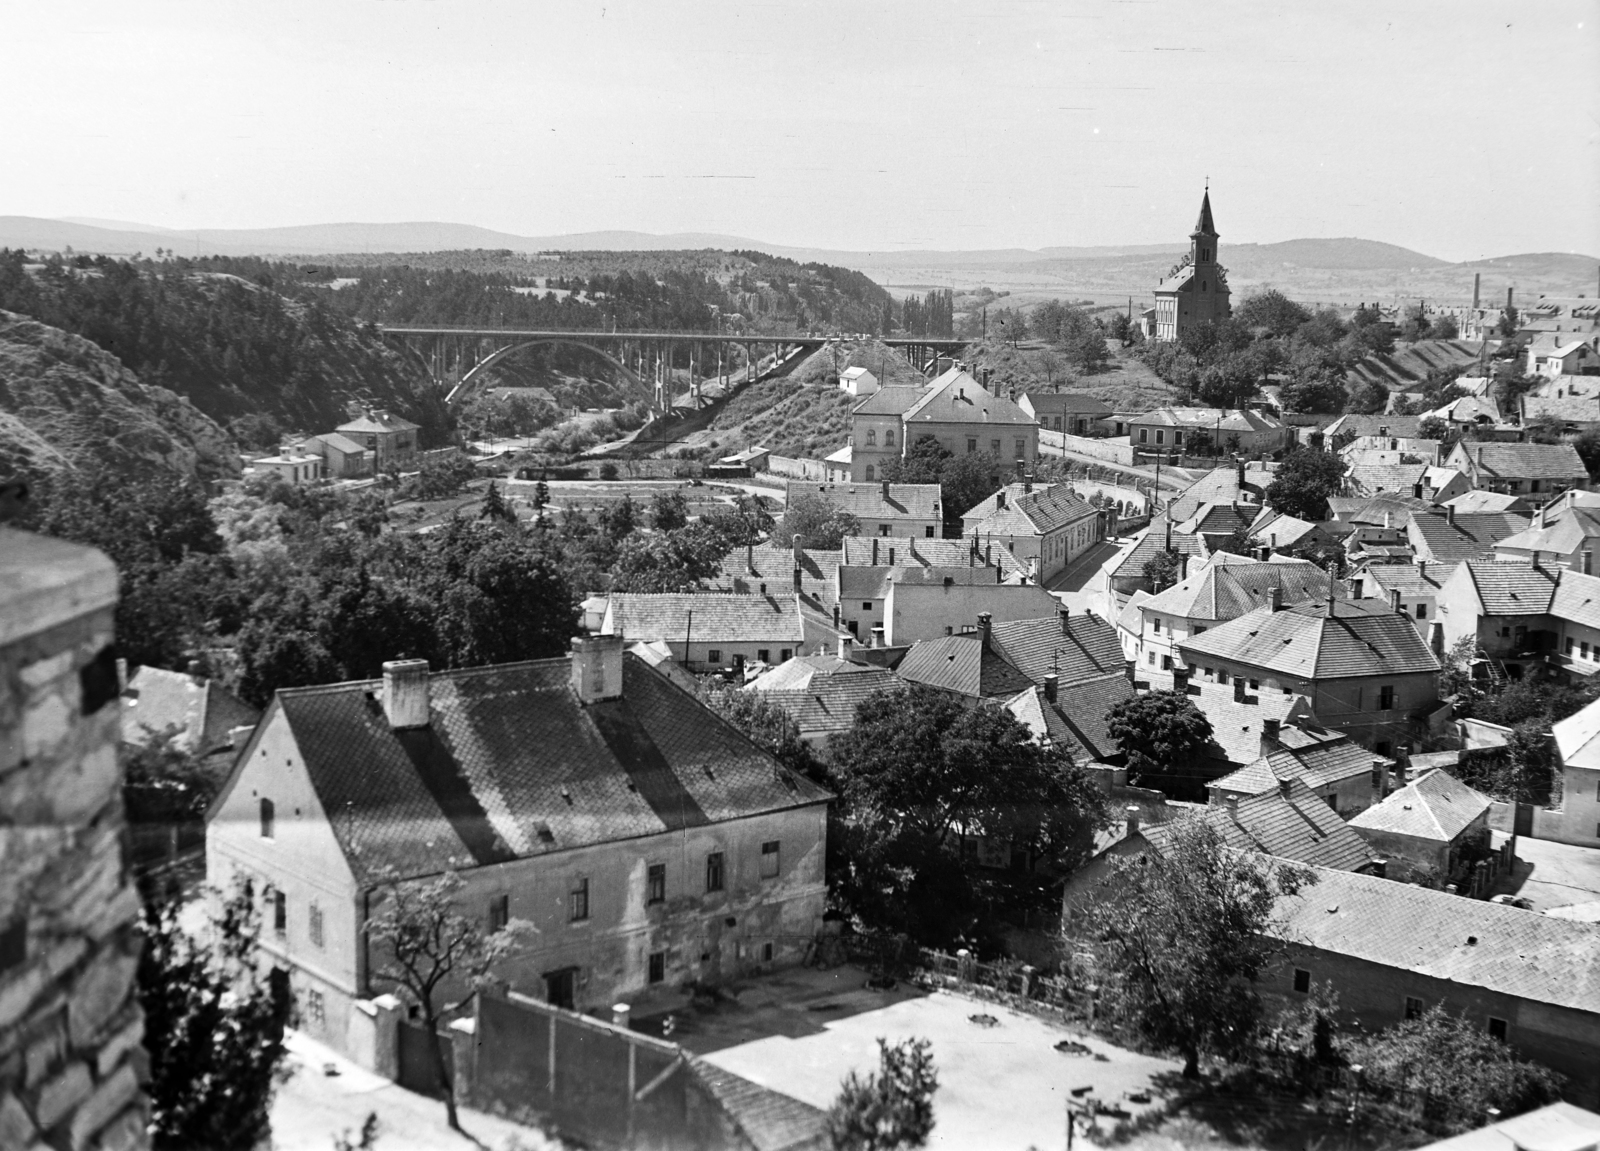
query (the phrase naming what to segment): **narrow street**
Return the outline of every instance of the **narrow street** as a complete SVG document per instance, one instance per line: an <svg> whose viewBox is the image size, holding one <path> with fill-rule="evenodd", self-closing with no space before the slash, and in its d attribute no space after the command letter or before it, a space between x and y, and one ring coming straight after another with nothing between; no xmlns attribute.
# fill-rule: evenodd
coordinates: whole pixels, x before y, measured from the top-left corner
<svg viewBox="0 0 1600 1151"><path fill-rule="evenodd" d="M1086 551L1045 583L1046 588L1074 612L1091 611L1105 618L1107 614L1102 589L1101 573L1121 552L1126 540L1114 538L1101 541Z"/></svg>

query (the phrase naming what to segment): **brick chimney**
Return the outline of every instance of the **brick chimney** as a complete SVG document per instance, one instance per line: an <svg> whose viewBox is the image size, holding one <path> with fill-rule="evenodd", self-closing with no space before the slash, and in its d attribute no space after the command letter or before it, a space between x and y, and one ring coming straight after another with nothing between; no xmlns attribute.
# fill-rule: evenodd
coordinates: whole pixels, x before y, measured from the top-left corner
<svg viewBox="0 0 1600 1151"><path fill-rule="evenodd" d="M885 480L881 482L880 493L882 502L887 503L890 497L890 485L889 481Z"/></svg>
<svg viewBox="0 0 1600 1151"><path fill-rule="evenodd" d="M879 550L878 537L871 537L871 566L876 567L879 563Z"/></svg>
<svg viewBox="0 0 1600 1151"><path fill-rule="evenodd" d="M1271 612L1277 612L1283 610L1283 591L1281 585L1275 584L1267 589L1267 601Z"/></svg>
<svg viewBox="0 0 1600 1151"><path fill-rule="evenodd" d="M576 637L571 640L571 684L581 703L585 705L604 700L619 698L622 694L624 638L619 635L601 635L597 636Z"/></svg>
<svg viewBox="0 0 1600 1151"><path fill-rule="evenodd" d="M1139 833L1141 821L1141 809L1136 805L1129 804L1125 809L1126 837L1130 837Z"/></svg>
<svg viewBox="0 0 1600 1151"><path fill-rule="evenodd" d="M1593 574L1592 570L1593 562L1593 554L1592 550L1586 549L1582 552L1581 569L1582 574L1589 575Z"/></svg>
<svg viewBox="0 0 1600 1151"><path fill-rule="evenodd" d="M425 727L431 723L429 664L427 660L406 660L388 661L382 664L382 707L391 728L397 730Z"/></svg>
<svg viewBox="0 0 1600 1151"><path fill-rule="evenodd" d="M1452 504L1446 506L1446 512L1447 524L1453 527L1456 523L1456 507Z"/></svg>
<svg viewBox="0 0 1600 1151"><path fill-rule="evenodd" d="M1436 658L1442 659L1445 647L1442 621L1436 619L1429 622L1429 647Z"/></svg>
<svg viewBox="0 0 1600 1151"><path fill-rule="evenodd" d="M1262 738L1265 742L1269 740L1275 743L1279 740L1281 725L1280 720L1276 718L1265 718L1262 722Z"/></svg>
<svg viewBox="0 0 1600 1151"><path fill-rule="evenodd" d="M1056 703L1058 696L1058 675L1054 673L1047 673L1043 678L1043 687L1045 699L1051 703Z"/></svg>
<svg viewBox="0 0 1600 1151"><path fill-rule="evenodd" d="M1001 510L1005 508L1006 504L1007 494L1003 488L996 493L996 511Z"/></svg>
<svg viewBox="0 0 1600 1151"><path fill-rule="evenodd" d="M986 651L990 646L992 614L988 612L980 612L977 617L977 630L983 647Z"/></svg>
<svg viewBox="0 0 1600 1151"><path fill-rule="evenodd" d="M1066 635L1070 634L1070 606L1063 603L1058 610L1058 615L1062 634Z"/></svg>
<svg viewBox="0 0 1600 1151"><path fill-rule="evenodd" d="M1389 599L1390 611L1393 613L1401 613L1401 590L1397 588L1389 590Z"/></svg>

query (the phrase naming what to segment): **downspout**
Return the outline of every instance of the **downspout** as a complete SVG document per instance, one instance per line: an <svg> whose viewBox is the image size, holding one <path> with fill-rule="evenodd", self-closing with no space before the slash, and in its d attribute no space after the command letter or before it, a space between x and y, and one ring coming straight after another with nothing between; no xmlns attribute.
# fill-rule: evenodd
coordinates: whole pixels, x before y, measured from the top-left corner
<svg viewBox="0 0 1600 1151"><path fill-rule="evenodd" d="M686 620L685 647L685 653L683 661L684 668L688 669L690 660L690 637L692 633L692 609L688 609Z"/></svg>

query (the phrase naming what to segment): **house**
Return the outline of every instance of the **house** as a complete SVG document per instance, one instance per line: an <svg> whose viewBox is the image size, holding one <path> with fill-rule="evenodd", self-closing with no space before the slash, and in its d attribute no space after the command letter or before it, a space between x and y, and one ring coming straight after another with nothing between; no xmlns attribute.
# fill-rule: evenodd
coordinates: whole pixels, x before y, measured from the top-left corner
<svg viewBox="0 0 1600 1151"><path fill-rule="evenodd" d="M1559 1147L1567 1151L1600 1151L1600 1114L1561 1101L1506 1119L1493 1118L1486 1125L1458 1136L1427 1144L1421 1151L1523 1151L1528 1148Z"/></svg>
<svg viewBox="0 0 1600 1151"><path fill-rule="evenodd" d="M1479 560L1460 563L1438 594L1443 647L1450 649L1465 638L1472 638L1481 657L1495 661L1509 674L1520 677L1531 663L1538 663L1557 652L1557 634L1550 618L1560 571L1533 565Z"/></svg>
<svg viewBox="0 0 1600 1151"><path fill-rule="evenodd" d="M1486 897L1487 882L1475 883L1474 864L1490 855L1490 799L1440 769L1426 773L1350 819L1350 826L1365 840L1375 855L1387 860L1385 874L1392 879L1438 887L1454 884L1460 892Z"/></svg>
<svg viewBox="0 0 1600 1151"><path fill-rule="evenodd" d="M1337 449L1337 453L1348 465L1386 463L1402 463L1411 460L1431 463L1438 458L1443 442L1437 439L1363 436L1351 440Z"/></svg>
<svg viewBox="0 0 1600 1151"><path fill-rule="evenodd" d="M1589 482L1587 468L1571 444L1504 443L1485 441L1460 441L1451 451L1444 464L1467 475L1471 487L1506 493L1554 496L1570 488L1586 488Z"/></svg>
<svg viewBox="0 0 1600 1151"><path fill-rule="evenodd" d="M1053 391L1043 391L1035 389L1024 393L1017 401L1018 406L1037 421L1041 429L1049 430L1082 436L1092 435L1100 421L1113 414L1111 406L1094 397L1080 393Z"/></svg>
<svg viewBox="0 0 1600 1151"><path fill-rule="evenodd" d="M676 659L691 670L704 673L728 668L741 669L748 663L777 664L801 652L806 638L798 595L785 587L767 595L705 592L648 594L612 593L599 632L622 637L627 643L665 641Z"/></svg>
<svg viewBox="0 0 1600 1151"><path fill-rule="evenodd" d="M1344 599L1346 590L1322 569L1307 561L1260 562L1230 555L1224 563L1219 555L1211 562L1197 566L1178 583L1139 602L1141 622L1133 655L1135 677L1140 684L1156 691L1173 687L1173 671L1185 667L1176 644L1273 602L1274 593L1280 603L1293 604L1325 601L1330 594Z"/></svg>
<svg viewBox="0 0 1600 1151"><path fill-rule="evenodd" d="M370 409L361 416L338 426L334 431L373 452L373 470L379 472L412 465L419 450L418 434L419 426L382 409Z"/></svg>
<svg viewBox="0 0 1600 1151"><path fill-rule="evenodd" d="M1552 727L1559 758L1562 784L1560 806L1557 811L1535 811L1535 837L1600 848L1600 701L1595 701Z"/></svg>
<svg viewBox="0 0 1600 1151"><path fill-rule="evenodd" d="M1443 513L1414 514L1407 526L1407 540L1414 556L1430 562L1452 564L1491 556L1496 545L1526 529L1530 522L1529 517L1511 512L1458 513L1454 506L1446 505Z"/></svg>
<svg viewBox="0 0 1600 1151"><path fill-rule="evenodd" d="M1125 678L1107 675L1061 687L1057 673L1045 673L1044 683L1029 686L1003 702L1003 706L1043 744L1064 749L1077 763L1100 762L1120 758L1121 749L1109 730L1108 715L1113 706L1132 695Z"/></svg>
<svg viewBox="0 0 1600 1151"><path fill-rule="evenodd" d="M1174 523L1181 523L1194 517L1204 505L1263 504L1265 488L1272 482L1272 474L1266 465L1241 459L1207 472L1166 502L1165 511Z"/></svg>
<svg viewBox="0 0 1600 1151"><path fill-rule="evenodd" d="M1390 492L1374 496L1338 496L1329 498L1330 530L1342 532L1347 553L1354 556L1364 552L1371 546L1392 547L1407 545L1407 530L1412 515L1430 508L1430 503L1416 495Z"/></svg>
<svg viewBox="0 0 1600 1151"><path fill-rule="evenodd" d="M848 478L857 482L872 482L881 478L883 466L890 461L902 458L905 448L903 415L914 406L927 389L923 387L890 385L882 387L854 407L851 413L852 427Z"/></svg>
<svg viewBox="0 0 1600 1151"><path fill-rule="evenodd" d="M1494 557L1499 560L1531 562L1536 560L1542 565L1583 569L1584 557L1593 553L1600 544L1600 509L1592 506L1568 505L1537 509L1528 528L1494 544Z"/></svg>
<svg viewBox="0 0 1600 1151"><path fill-rule="evenodd" d="M281 454L250 460L250 466L257 471L274 473L286 482L297 486L321 481L325 476L325 467L323 458L300 443L284 448Z"/></svg>
<svg viewBox="0 0 1600 1151"><path fill-rule="evenodd" d="M1600 934L1592 926L1360 873L1313 866L1316 882L1280 899L1269 932L1288 949L1283 961L1269 970L1257 987L1275 1008L1302 1002L1316 984L1327 986L1337 995L1343 1019L1373 1034L1440 1004L1508 1043L1520 1058L1540 1062L1566 1077L1565 1099L1591 1108L1600 1103Z"/></svg>
<svg viewBox="0 0 1600 1151"><path fill-rule="evenodd" d="M1207 552L1215 552L1224 547L1238 534L1247 533L1262 513L1260 508L1250 504L1218 504L1202 504L1192 518L1174 524L1174 533L1199 536L1204 540Z"/></svg>
<svg viewBox="0 0 1600 1151"><path fill-rule="evenodd" d="M1525 395L1520 398L1521 421L1525 426L1541 420L1555 420L1562 432L1575 435L1600 428L1600 387L1596 387L1589 395L1551 395L1545 396ZM1600 378L1593 383L1600 385Z"/></svg>
<svg viewBox="0 0 1600 1151"><path fill-rule="evenodd" d="M1177 341L1187 332L1207 322L1218 322L1231 316L1230 295L1225 268L1218 261L1218 234L1215 228L1207 189L1203 197L1189 252L1160 281L1154 290L1155 306L1146 324L1152 329L1146 333L1148 338L1164 341Z"/></svg>
<svg viewBox="0 0 1600 1151"><path fill-rule="evenodd" d="M796 657L764 673L743 687L746 692L758 692L764 700L781 708L796 721L802 741L824 753L830 739L854 727L857 707L869 697L884 690L903 690L905 684L887 669L853 662L847 657L851 647L846 640L839 655L817 655Z"/></svg>
<svg viewBox="0 0 1600 1151"><path fill-rule="evenodd" d="M1571 338L1570 333L1540 332L1528 345L1526 375L1540 375L1551 378L1567 375L1575 376L1600 374L1600 355L1593 338Z"/></svg>
<svg viewBox="0 0 1600 1151"><path fill-rule="evenodd" d="M998 543L1029 567L1031 577L1041 584L1049 580L1106 536L1106 518L1094 507L1074 494L1067 483L1035 486L1027 479L1002 488L962 515L962 534L974 540Z"/></svg>
<svg viewBox="0 0 1600 1151"><path fill-rule="evenodd" d="M1334 544L1339 537L1335 528L1331 530L1318 523L1270 509L1263 509L1255 517L1248 529L1252 537L1259 540L1270 552L1283 553L1295 548L1315 548Z"/></svg>
<svg viewBox="0 0 1600 1151"><path fill-rule="evenodd" d="M1458 565L1430 563L1425 559L1419 558L1412 563L1371 564L1351 578L1354 598L1387 601L1391 609L1406 615L1412 619L1420 635L1427 638L1431 623L1438 618L1438 598L1443 586Z"/></svg>
<svg viewBox="0 0 1600 1151"><path fill-rule="evenodd" d="M827 792L783 767L696 700L623 650L620 636L574 639L572 657L435 673L420 659L385 663L383 679L278 691L207 817L207 874L221 888L248 877L267 898L260 953L292 990L303 1029L319 1041L348 1052L352 1018L368 1010L374 993L366 925L385 884L455 871L463 882L457 908L495 930L516 918L535 927L529 946L498 969L513 990L571 1008L602 1007L692 979L713 984L759 965L796 963L822 923Z"/></svg>
<svg viewBox="0 0 1600 1151"><path fill-rule="evenodd" d="M1289 446L1289 429L1274 417L1255 410L1198 408L1194 407L1163 407L1135 417L1129 423L1129 440L1136 452L1211 454L1215 451L1240 452L1250 455L1267 455Z"/></svg>
<svg viewBox="0 0 1600 1151"><path fill-rule="evenodd" d="M232 758L238 728L254 728L262 713L233 694L214 679L200 675L196 666L190 672L180 672L144 665L128 678L121 694L122 714L122 742L133 746L161 742L201 759L217 756Z"/></svg>
<svg viewBox="0 0 1600 1151"><path fill-rule="evenodd" d="M1531 496L1523 496L1473 489L1443 502L1444 507L1454 508L1458 514L1493 512L1512 512L1525 515L1531 514L1534 507ZM1582 493L1570 491L1566 495Z"/></svg>
<svg viewBox="0 0 1600 1151"><path fill-rule="evenodd" d="M842 553L840 549L807 548L796 544L786 547L769 543L760 545L750 544L732 549L721 561L717 573L707 580L708 590L760 595L798 592L822 607L831 608L836 602L835 592Z"/></svg>
<svg viewBox="0 0 1600 1151"><path fill-rule="evenodd" d="M838 609L838 623L862 644L873 639L879 628L887 630L889 590L901 570L940 570L968 584L1019 584L1026 578L1027 570L1005 547L979 546L975 541L920 538L907 536L844 537L834 587L827 602ZM976 616L964 616L959 620L942 621L951 625L963 625ZM973 569L962 577L949 569Z"/></svg>
<svg viewBox="0 0 1600 1151"><path fill-rule="evenodd" d="M1424 414L1423 419L1438 419L1461 431L1470 428L1486 429L1502 423L1501 413L1491 397L1485 394L1458 397L1441 407Z"/></svg>
<svg viewBox="0 0 1600 1151"><path fill-rule="evenodd" d="M300 445L307 453L320 456L323 461L323 474L331 479L353 478L371 475L373 471L374 452L337 431L307 438Z"/></svg>
<svg viewBox="0 0 1600 1151"><path fill-rule="evenodd" d="M997 624L1045 618L1054 619L1059 602L1038 584L996 584L983 577L995 570L970 567L942 568L901 568L891 570L884 600L883 642L892 648L955 634L970 621L985 615Z"/></svg>
<svg viewBox="0 0 1600 1151"><path fill-rule="evenodd" d="M1274 792L1293 783L1305 788L1309 796L1344 820L1381 801L1386 790L1388 761L1353 741L1348 735L1328 730L1302 711L1286 722L1268 719L1264 723L1260 742L1261 754L1239 769L1206 785L1210 805L1232 805L1246 798Z"/></svg>
<svg viewBox="0 0 1600 1151"><path fill-rule="evenodd" d="M1346 437L1355 443L1367 438L1412 440L1419 437L1423 417L1415 415L1371 414L1351 414L1340 415L1322 431L1330 444L1337 438Z"/></svg>
<svg viewBox="0 0 1600 1151"><path fill-rule="evenodd" d="M1468 478L1455 468L1438 466L1425 462L1407 463L1385 459L1380 462L1362 460L1352 463L1346 476L1346 488L1352 495L1372 497L1387 493L1413 496L1434 503L1440 503L1466 493L1471 487Z"/></svg>
<svg viewBox="0 0 1600 1151"><path fill-rule="evenodd" d="M1009 398L991 393L965 371L953 368L934 380L902 417L904 429L902 439L908 452L921 438L932 437L951 455L989 454L995 462L998 476L1019 469L1025 473L1033 468L1037 459L1038 421Z"/></svg>
<svg viewBox="0 0 1600 1151"><path fill-rule="evenodd" d="M852 479L853 446L847 443L844 447L823 458L825 481L831 484L846 483Z"/></svg>
<svg viewBox="0 0 1600 1151"><path fill-rule="evenodd" d="M1125 662L1113 627L1092 613L1073 613L1064 608L1051 617L993 623L980 615L975 630L913 644L895 670L901 678L972 699L1011 698L1031 685L1043 685L1046 675L1055 675L1062 689L1087 681L1126 677ZM1133 694L1130 683L1125 695Z"/></svg>
<svg viewBox="0 0 1600 1151"><path fill-rule="evenodd" d="M1261 694L1303 695L1326 726L1385 756L1412 743L1415 719L1436 706L1439 663L1407 617L1370 601L1330 599L1291 606L1275 602L1178 643L1180 654L1196 679L1244 678L1259 683Z"/></svg>
<svg viewBox="0 0 1600 1151"><path fill-rule="evenodd" d="M1187 563L1205 559L1210 553L1205 539L1198 535L1175 532L1171 520L1165 516L1156 516L1143 532L1116 558L1105 565L1106 593L1108 603L1119 612L1127 598L1137 591L1152 592L1155 586L1145 567L1165 555L1171 555L1178 566L1178 578L1183 578Z"/></svg>
<svg viewBox="0 0 1600 1151"><path fill-rule="evenodd" d="M886 481L875 483L833 483L790 480L786 486L786 503L792 507L794 501L805 496L816 496L853 515L860 525L860 534L867 535L936 538L942 535L943 520L939 484L893 484Z"/></svg>
<svg viewBox="0 0 1600 1151"><path fill-rule="evenodd" d="M876 376L864 367L849 367L839 374L839 387L848 394L863 398L873 395L879 390L879 382Z"/></svg>
<svg viewBox="0 0 1600 1151"><path fill-rule="evenodd" d="M741 451L718 459L716 463L740 475L748 475L766 470L771 454L771 450L759 445L754 445Z"/></svg>

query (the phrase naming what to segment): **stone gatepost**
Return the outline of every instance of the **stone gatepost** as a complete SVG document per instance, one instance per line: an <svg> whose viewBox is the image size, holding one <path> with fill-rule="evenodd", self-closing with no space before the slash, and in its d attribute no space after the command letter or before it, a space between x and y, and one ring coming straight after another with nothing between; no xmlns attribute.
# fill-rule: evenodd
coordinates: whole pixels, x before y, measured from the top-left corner
<svg viewBox="0 0 1600 1151"><path fill-rule="evenodd" d="M135 928L141 902L129 879L122 852L123 817L117 749L120 716L118 672L112 642L118 573L102 553L82 546L0 527L0 1147L22 1149L48 1146L124 1151L146 1147L148 1062L141 1044L144 1026L134 986L140 944Z"/></svg>

